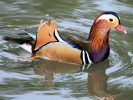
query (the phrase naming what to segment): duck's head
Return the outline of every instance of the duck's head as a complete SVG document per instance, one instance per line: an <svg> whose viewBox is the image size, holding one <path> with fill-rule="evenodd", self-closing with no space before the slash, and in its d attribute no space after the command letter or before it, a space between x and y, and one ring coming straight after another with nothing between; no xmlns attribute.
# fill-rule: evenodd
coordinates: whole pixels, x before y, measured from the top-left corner
<svg viewBox="0 0 133 100"><path fill-rule="evenodd" d="M97 16L94 22L94 24L99 23L97 22L102 22L106 23L107 27L108 25L109 31L110 29L114 29L114 28L126 34L127 33L125 29L123 29L121 25L120 18L117 13L116 13L112 11L106 11L108 12L103 12L103 13Z"/></svg>
<svg viewBox="0 0 133 100"><path fill-rule="evenodd" d="M105 59L109 56L109 34L110 30L115 28L116 29L126 34L127 33L125 29L123 29L120 22L120 18L117 13L110 11L106 12L105 12L97 16L91 28L88 40L90 41L91 48L90 53L91 51L90 55L90 59L93 60L91 61L95 63L101 61Z"/></svg>

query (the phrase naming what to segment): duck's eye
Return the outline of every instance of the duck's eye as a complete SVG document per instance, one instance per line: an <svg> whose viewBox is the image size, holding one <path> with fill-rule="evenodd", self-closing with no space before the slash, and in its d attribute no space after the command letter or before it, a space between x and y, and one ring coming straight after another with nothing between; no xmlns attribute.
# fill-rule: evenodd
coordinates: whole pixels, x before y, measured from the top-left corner
<svg viewBox="0 0 133 100"><path fill-rule="evenodd" d="M108 19L110 20L108 21L113 22L113 19L111 18Z"/></svg>

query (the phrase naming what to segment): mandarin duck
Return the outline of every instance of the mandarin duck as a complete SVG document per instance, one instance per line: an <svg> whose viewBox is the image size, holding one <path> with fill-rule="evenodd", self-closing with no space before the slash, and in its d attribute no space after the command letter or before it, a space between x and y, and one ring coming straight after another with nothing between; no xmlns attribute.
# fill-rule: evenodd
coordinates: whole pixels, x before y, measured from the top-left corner
<svg viewBox="0 0 133 100"><path fill-rule="evenodd" d="M116 29L126 34L126 30L123 29L120 22L120 18L117 13L110 11L106 12L104 12L97 16L90 30L90 33L88 38L86 39L76 35L72 34L68 34L63 32L57 31L57 26L55 21L48 21L48 24L47 24L43 21L41 21L41 23L38 29L36 34L31 32L27 32L27 34L31 36L31 38L16 38L8 36L6 36L5 35L4 40L11 41L15 42L21 45L21 47L22 47L28 51L36 55L34 58L39 57L41 57L50 60L57 61L61 61L67 63L85 64L96 63L100 62L108 58L110 52L109 41L109 34L110 30L115 28ZM66 38L61 38L61 36Z"/></svg>

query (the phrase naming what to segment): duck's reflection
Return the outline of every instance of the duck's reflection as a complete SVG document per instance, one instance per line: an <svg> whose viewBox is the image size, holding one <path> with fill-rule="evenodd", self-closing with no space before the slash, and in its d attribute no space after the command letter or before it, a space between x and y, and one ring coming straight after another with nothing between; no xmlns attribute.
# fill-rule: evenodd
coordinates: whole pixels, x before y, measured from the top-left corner
<svg viewBox="0 0 133 100"><path fill-rule="evenodd" d="M53 73L45 72L45 70L39 67L35 66L34 69L34 73L37 75L44 75L45 77L45 81L40 81L40 85L43 85L44 84L48 87L54 87L54 80L53 82L54 78Z"/></svg>
<svg viewBox="0 0 133 100"><path fill-rule="evenodd" d="M40 59L37 65L38 66L34 66L34 73L37 75L44 75L45 77L45 81L41 81L40 84L41 85L45 84L45 86L52 87L54 87L54 73L70 73L80 71L80 65L72 64L63 63L59 62L49 61L42 59Z"/></svg>
<svg viewBox="0 0 133 100"><path fill-rule="evenodd" d="M102 63L97 64L93 64L90 66L87 65L85 66L70 64L62 63L58 62L48 61L42 59L42 60L39 61L38 66L36 66L34 67L35 71L34 70L35 74L40 75L44 75L45 77L45 82L41 81L40 84L44 84L49 87L54 87L54 73L70 73L74 72L83 71L88 72L88 89L89 93L90 93L94 96L100 100L113 100L118 96L117 94L111 95L109 91L107 91L107 83L108 77L105 72L106 70L109 66L109 61L107 61L107 60Z"/></svg>
<svg viewBox="0 0 133 100"><path fill-rule="evenodd" d="M88 90L89 92L100 100L114 100L113 94L112 96L107 90L107 83L108 77L105 72L106 70L109 66L109 62L107 61L106 61L103 63L95 64L89 67L88 70L88 74L89 72L88 77Z"/></svg>

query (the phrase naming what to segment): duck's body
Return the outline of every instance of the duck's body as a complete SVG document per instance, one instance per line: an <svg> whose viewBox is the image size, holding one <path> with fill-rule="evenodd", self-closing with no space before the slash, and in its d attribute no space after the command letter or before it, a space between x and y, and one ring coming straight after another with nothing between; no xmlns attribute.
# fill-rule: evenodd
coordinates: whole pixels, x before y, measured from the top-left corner
<svg viewBox="0 0 133 100"><path fill-rule="evenodd" d="M33 38L32 40L26 39L19 39L9 37L5 37L5 40L10 40L16 42L20 44L25 44L26 42L29 46L30 43L30 50L33 54L37 54L36 55L50 60L59 61L70 63L84 64L88 64L92 62L95 63L97 63L106 59L109 55L110 50L109 43L109 33L111 29L116 28L116 29L125 33L127 32L122 28L120 24L120 20L118 16L115 12L105 12L101 14L95 19L89 35L88 39L85 39L79 36L78 36L71 34L61 33L63 32L57 32L57 28L56 23L55 21L50 22L49 20L48 25L43 21L41 23L40 27L39 27L36 35L31 34L33 33L27 33ZM61 36L65 37L66 40L63 39L59 36ZM69 40L69 42L65 41L68 40ZM20 40L22 41L20 42L19 40ZM34 42L34 43L32 42L33 40Z"/></svg>
<svg viewBox="0 0 133 100"><path fill-rule="evenodd" d="M81 55L81 50L80 50L73 48L72 47L65 43L62 43L56 42L54 43L48 44L48 45L39 50L36 54L37 55L44 58L55 61L61 61L69 63L73 63L82 64L82 61L80 57Z"/></svg>

